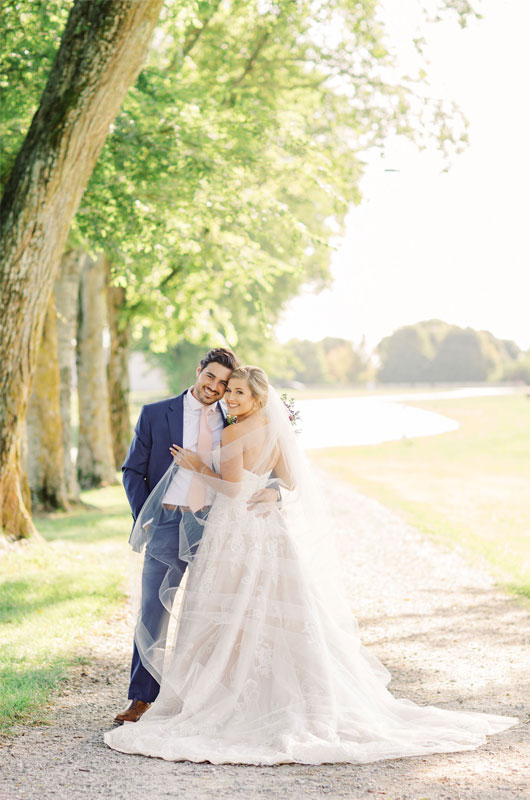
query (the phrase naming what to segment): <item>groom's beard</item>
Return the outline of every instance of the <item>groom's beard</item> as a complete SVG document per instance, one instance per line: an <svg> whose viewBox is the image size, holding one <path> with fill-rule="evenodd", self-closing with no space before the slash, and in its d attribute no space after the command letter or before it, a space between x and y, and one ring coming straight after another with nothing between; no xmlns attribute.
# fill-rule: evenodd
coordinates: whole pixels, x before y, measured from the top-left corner
<svg viewBox="0 0 530 800"><path fill-rule="evenodd" d="M218 391L210 393L205 391L206 387L193 387L193 394L197 400L205 405L211 405L218 401L222 399L224 392L222 393Z"/></svg>

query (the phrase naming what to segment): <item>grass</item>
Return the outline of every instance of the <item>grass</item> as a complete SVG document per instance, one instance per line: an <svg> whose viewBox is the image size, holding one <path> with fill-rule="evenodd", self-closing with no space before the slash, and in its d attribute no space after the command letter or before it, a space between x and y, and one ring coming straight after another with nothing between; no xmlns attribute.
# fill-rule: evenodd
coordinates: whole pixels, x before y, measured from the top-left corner
<svg viewBox="0 0 530 800"><path fill-rule="evenodd" d="M311 452L315 462L352 483L362 491L400 512L410 523L450 546L458 545L473 558L488 564L506 588L530 599L530 400L523 395L506 396L418 401L413 405L456 419L460 424L459 430L442 435L359 447L337 448Z"/></svg>
<svg viewBox="0 0 530 800"><path fill-rule="evenodd" d="M126 542L130 525L130 513L122 488L114 486L97 491L85 492L81 498L92 507L65 514L52 514L36 518L36 525L44 539L9 546L1 552L0 567L0 732L5 733L17 722L42 723L42 707L72 664L86 662L86 635L107 619L124 598Z"/></svg>

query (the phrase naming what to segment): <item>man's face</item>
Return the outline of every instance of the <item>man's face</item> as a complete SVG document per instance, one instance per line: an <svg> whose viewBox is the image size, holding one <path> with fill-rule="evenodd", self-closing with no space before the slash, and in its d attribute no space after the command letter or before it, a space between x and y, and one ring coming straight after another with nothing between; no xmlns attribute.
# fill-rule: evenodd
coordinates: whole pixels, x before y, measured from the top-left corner
<svg viewBox="0 0 530 800"><path fill-rule="evenodd" d="M224 366L217 362L211 362L201 371L200 365L197 369L197 376L192 391L195 398L205 405L210 405L221 399L224 395L232 370Z"/></svg>

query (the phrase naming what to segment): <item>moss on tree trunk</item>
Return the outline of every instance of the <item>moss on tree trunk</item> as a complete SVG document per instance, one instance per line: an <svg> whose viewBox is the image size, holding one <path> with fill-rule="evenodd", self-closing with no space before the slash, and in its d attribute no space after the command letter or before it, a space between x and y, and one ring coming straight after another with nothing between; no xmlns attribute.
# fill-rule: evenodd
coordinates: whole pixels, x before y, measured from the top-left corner
<svg viewBox="0 0 530 800"><path fill-rule="evenodd" d="M89 255L81 250L68 250L62 257L59 273L54 288L57 316L58 347L60 378L60 404L63 439L63 458L66 489L69 502L78 502L80 490L72 457L72 432L71 409L73 376L75 361L75 340L77 333L77 318L79 285L82 267Z"/></svg>
<svg viewBox="0 0 530 800"><path fill-rule="evenodd" d="M79 287L79 308L77 342L77 382L79 417L79 434L77 464L77 475L81 488L87 489L115 482L115 473L109 407L106 358L103 341L104 330L107 326L106 269L104 255L95 260L87 259L84 264Z"/></svg>
<svg viewBox="0 0 530 800"><path fill-rule="evenodd" d="M110 339L110 347L108 369L108 375L110 410L113 449L115 468L120 469L125 458L131 440L131 430L129 414L129 381L128 368L129 346L129 325L128 320L123 311L125 307L125 290L121 287L108 286L108 315Z"/></svg>
<svg viewBox="0 0 530 800"><path fill-rule="evenodd" d="M60 410L60 378L55 300L52 293L50 300L42 337L37 365L34 376L27 417L27 469L33 507L42 510L67 510L68 506L64 472L62 420Z"/></svg>

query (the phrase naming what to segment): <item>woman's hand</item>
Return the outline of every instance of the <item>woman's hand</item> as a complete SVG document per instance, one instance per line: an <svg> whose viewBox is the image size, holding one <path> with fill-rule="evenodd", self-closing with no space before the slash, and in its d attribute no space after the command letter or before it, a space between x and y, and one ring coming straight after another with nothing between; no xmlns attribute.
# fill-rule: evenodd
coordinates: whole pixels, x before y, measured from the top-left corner
<svg viewBox="0 0 530 800"><path fill-rule="evenodd" d="M180 467L190 470L200 472L205 465L198 453L181 447L175 444L170 447L170 451L175 461Z"/></svg>

